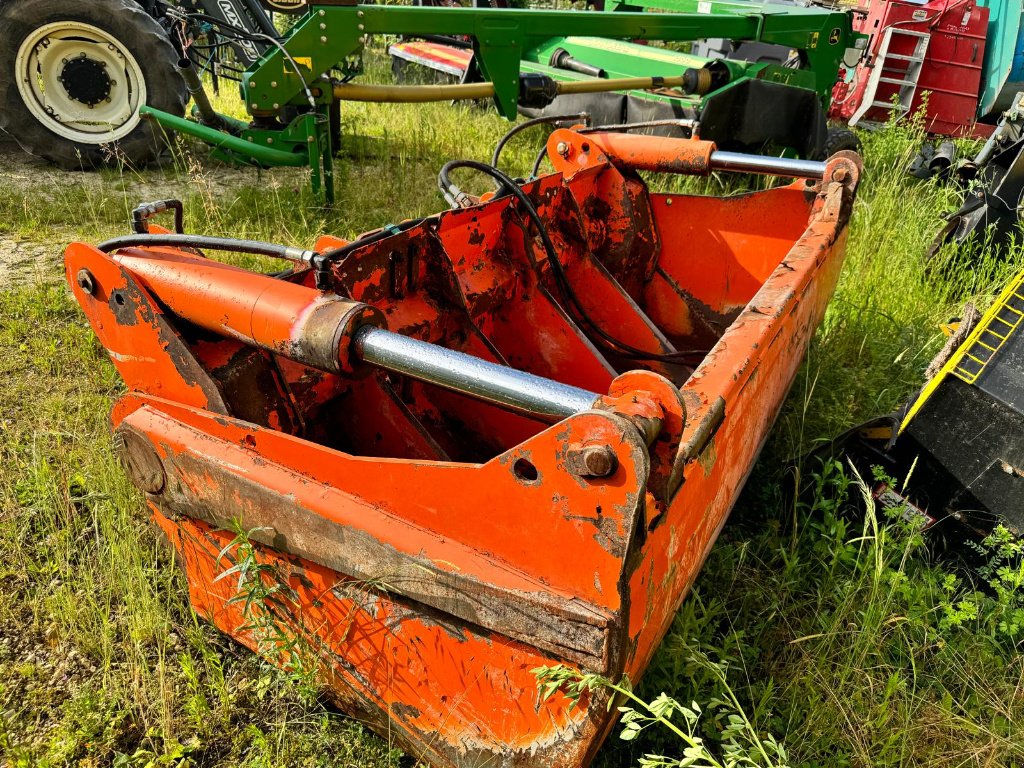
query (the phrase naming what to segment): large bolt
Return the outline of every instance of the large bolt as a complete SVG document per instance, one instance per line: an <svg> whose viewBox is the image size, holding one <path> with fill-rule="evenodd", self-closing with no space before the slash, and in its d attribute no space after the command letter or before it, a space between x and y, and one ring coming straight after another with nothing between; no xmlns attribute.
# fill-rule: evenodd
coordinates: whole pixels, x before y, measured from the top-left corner
<svg viewBox="0 0 1024 768"><path fill-rule="evenodd" d="M566 452L566 465L571 473L583 477L606 477L614 473L617 467L617 457L613 449L606 445L586 445L572 444Z"/></svg>
<svg viewBox="0 0 1024 768"><path fill-rule="evenodd" d="M559 142L556 146L556 151L560 156L565 157L569 154L569 147L568 143L563 141L564 142Z"/></svg>
<svg viewBox="0 0 1024 768"><path fill-rule="evenodd" d="M847 179L848 173L847 169L840 167L835 170L832 175L832 179L836 182L843 183Z"/></svg>

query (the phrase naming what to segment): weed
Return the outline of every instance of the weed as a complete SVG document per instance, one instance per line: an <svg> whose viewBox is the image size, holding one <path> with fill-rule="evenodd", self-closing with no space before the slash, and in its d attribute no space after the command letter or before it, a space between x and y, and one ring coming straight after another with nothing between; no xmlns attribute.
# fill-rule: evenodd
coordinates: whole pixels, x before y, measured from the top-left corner
<svg viewBox="0 0 1024 768"><path fill-rule="evenodd" d="M309 639L310 633L302 624L302 606L279 566L266 562L259 557L258 549L252 538L260 529L245 531L237 521L232 528L236 536L217 556L218 564L227 559L233 564L218 574L214 581L230 578L234 579L236 594L228 600L228 604L239 604L244 623L235 629L242 635L250 635L255 639L257 653L283 671L287 681L296 686L301 696L309 700L314 700L318 692L320 662Z"/></svg>
<svg viewBox="0 0 1024 768"><path fill-rule="evenodd" d="M649 702L637 695L627 676L616 682L595 674L587 673L562 665L534 669L543 701L561 691L575 706L584 695L597 690L605 690L612 694L608 701L609 709L617 702L626 702L616 708L621 714L619 739L628 742L635 741L649 726L659 726L675 738L681 757L673 758L648 753L638 759L640 768L739 768L743 766L763 766L767 768L785 768L787 759L784 748L770 735L762 737L746 715L736 695L729 686L727 677L728 663L714 662L704 653L691 649L685 656L688 662L710 673L722 698L712 698L708 706L722 725L717 741L722 753L721 760L714 755L698 732L702 709L695 700L688 706L662 692Z"/></svg>

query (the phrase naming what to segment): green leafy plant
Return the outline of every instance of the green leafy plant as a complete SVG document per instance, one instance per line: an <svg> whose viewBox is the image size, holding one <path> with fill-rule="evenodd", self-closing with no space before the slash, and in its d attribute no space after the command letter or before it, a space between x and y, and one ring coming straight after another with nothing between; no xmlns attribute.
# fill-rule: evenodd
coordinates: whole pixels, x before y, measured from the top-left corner
<svg viewBox="0 0 1024 768"><path fill-rule="evenodd" d="M703 711L695 700L686 706L664 692L649 701L636 694L628 676L616 682L600 675L585 673L563 664L531 670L537 678L543 701L561 691L575 707L584 695L601 690L609 692L607 707L616 706L621 716L619 739L630 743L652 726L659 726L674 736L679 746L680 758L648 753L637 759L640 768L783 768L788 765L784 747L771 735L762 737L746 714L727 680L728 663L714 662L704 653L694 650L689 656L689 661L711 674L722 696L711 699L707 706L725 719L717 741L722 755L715 755L698 731Z"/></svg>
<svg viewBox="0 0 1024 768"><path fill-rule="evenodd" d="M314 643L302 623L302 607L297 595L278 565L262 558L252 537L267 529L257 528L246 530L236 521L232 529L236 536L218 553L217 562L229 561L231 565L216 576L214 582L229 578L236 578L235 593L227 603L239 605L245 623L236 629L241 633L250 633L256 642L256 649L260 656L280 667L290 681L306 696L315 698L321 664Z"/></svg>

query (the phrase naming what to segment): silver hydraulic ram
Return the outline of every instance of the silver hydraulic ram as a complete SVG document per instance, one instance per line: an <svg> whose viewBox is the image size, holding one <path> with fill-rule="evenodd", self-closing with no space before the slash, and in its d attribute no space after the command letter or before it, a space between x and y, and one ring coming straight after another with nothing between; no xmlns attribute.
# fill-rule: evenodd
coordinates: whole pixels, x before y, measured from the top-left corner
<svg viewBox="0 0 1024 768"><path fill-rule="evenodd" d="M600 395L386 330L384 315L370 305L184 252L172 254L138 248L149 244L182 246L191 237L193 246L253 250L261 252L285 251L283 246L187 236L134 236L101 244L100 250L123 248L112 257L175 315L212 332L337 375L358 376L364 364L382 368L552 423L593 407ZM78 283L88 294L96 289L91 275L78 275Z"/></svg>
<svg viewBox="0 0 1024 768"><path fill-rule="evenodd" d="M599 396L595 393L474 357L469 355L371 326L364 326L356 331L353 340L353 356L369 364L476 398L504 408L554 422L593 407Z"/></svg>
<svg viewBox="0 0 1024 768"><path fill-rule="evenodd" d="M784 158L719 150L714 142L697 139L684 139L673 137L636 135L620 130L585 129L581 130L558 129L549 136L547 148L557 170L563 165L573 170L590 164L602 156L616 165L636 170L693 175L706 175L714 171L727 171L819 180L824 177L826 162L820 161Z"/></svg>
<svg viewBox="0 0 1024 768"><path fill-rule="evenodd" d="M774 157L716 150L711 153L710 164L712 169L717 170L800 178L823 179L826 163L819 161Z"/></svg>

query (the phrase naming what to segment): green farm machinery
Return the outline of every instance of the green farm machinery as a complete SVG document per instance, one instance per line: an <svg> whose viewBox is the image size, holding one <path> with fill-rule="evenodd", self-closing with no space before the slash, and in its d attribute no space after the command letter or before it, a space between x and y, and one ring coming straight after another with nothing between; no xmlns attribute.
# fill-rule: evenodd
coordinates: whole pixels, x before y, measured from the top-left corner
<svg viewBox="0 0 1024 768"><path fill-rule="evenodd" d="M639 0L627 3L605 3L605 15L631 14L642 11L677 14L702 20L693 50L706 50L699 40L719 37L732 16L763 19L763 24L733 41L744 41L741 56L701 55L630 39L612 40L575 30L568 34L549 34L545 40L522 51L521 69L564 83L610 80L653 73L680 72L686 74L683 87L561 95L542 109L523 107L520 111L531 117L586 112L598 124L643 123L639 129L649 133L671 133L680 119L696 124L702 137L728 148L746 151L787 150L804 157L824 157L842 149L855 149L859 146L849 129L828 129L826 116L841 67L855 64L867 39L850 33L850 15L841 11L768 2L684 0ZM463 81L480 79L475 52L469 41L451 37L400 41L389 47L398 75L414 64ZM759 50L770 51L772 56L758 56Z"/></svg>
<svg viewBox="0 0 1024 768"><path fill-rule="evenodd" d="M454 99L492 99L500 114L512 120L520 109L543 109L557 100L599 93L691 94L697 108L682 121L724 146L776 145L808 157L820 140L806 141L805 135L821 136L823 103L845 54L858 42L846 13L807 9L776 10L733 3L694 1L690 13L598 12L378 5L294 0L185 0L172 4L158 0L0 1L0 98L4 99L0 125L27 150L69 167L98 165L111 156L142 162L152 159L160 132L175 131L206 141L219 159L252 165L310 167L314 189L330 203L333 195L333 160L340 142L340 106L343 101L420 102ZM586 77L567 70L528 63L529 55L546 55L555 35L570 34L612 47L634 40L685 42L716 36L791 46L799 66L781 67L734 62L648 57L615 71L615 77ZM419 39L456 36L470 46L479 80L451 85L368 85L352 81L362 72L362 52L373 35L398 35ZM212 109L201 75L205 68L220 78L237 79L248 121L220 114ZM279 34L272 18L276 12L293 15L288 33ZM234 49L218 67L211 67L218 50ZM190 115L184 114L189 98L194 102Z"/></svg>

